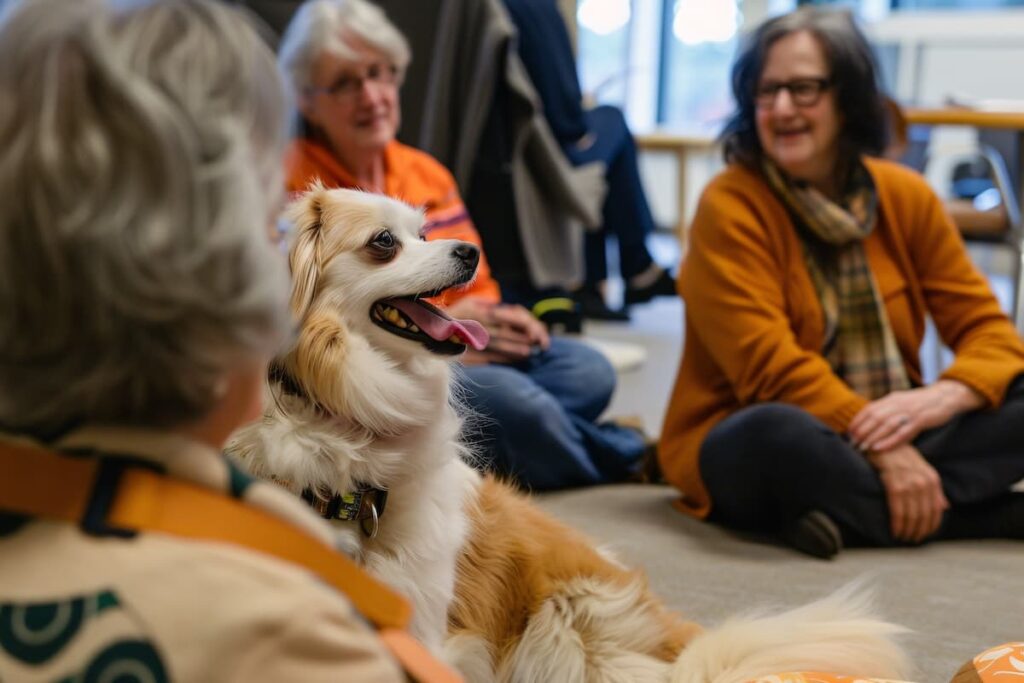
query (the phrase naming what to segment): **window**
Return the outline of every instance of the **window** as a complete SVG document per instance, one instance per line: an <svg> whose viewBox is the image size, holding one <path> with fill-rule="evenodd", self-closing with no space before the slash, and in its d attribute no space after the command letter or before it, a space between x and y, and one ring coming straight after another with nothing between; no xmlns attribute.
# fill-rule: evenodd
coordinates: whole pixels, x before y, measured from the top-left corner
<svg viewBox="0 0 1024 683"><path fill-rule="evenodd" d="M738 0L578 0L577 9L578 62L582 89L598 102L618 105L623 108L635 128L642 129L658 125L669 125L678 128L715 132L733 107L729 88L729 73L738 41L738 32L742 17Z"/></svg>
<svg viewBox="0 0 1024 683"><path fill-rule="evenodd" d="M738 33L742 18L737 0L665 0L663 7L662 34L662 61L657 120L658 124L716 132L732 111L733 103L730 87L730 71L738 44Z"/></svg>
<svg viewBox="0 0 1024 683"><path fill-rule="evenodd" d="M625 109L627 81L629 77L630 46L634 25L631 8L631 0L582 0L578 3L577 20L577 61L581 87L584 93L603 103L614 104Z"/></svg>

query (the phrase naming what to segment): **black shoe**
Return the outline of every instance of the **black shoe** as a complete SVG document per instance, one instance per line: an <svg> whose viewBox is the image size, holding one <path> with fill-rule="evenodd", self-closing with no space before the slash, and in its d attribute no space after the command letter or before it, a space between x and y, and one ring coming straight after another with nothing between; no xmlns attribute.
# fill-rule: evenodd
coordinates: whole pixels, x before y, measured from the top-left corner
<svg viewBox="0 0 1024 683"><path fill-rule="evenodd" d="M619 322L629 322L629 314L622 309L616 310L608 307L601 293L596 287L586 285L572 294L578 303L582 316L588 319Z"/></svg>
<svg viewBox="0 0 1024 683"><path fill-rule="evenodd" d="M636 288L627 286L624 295L624 302L627 306L647 302L658 296L676 296L677 294L675 279L666 271L662 270L657 279L651 284L645 287Z"/></svg>
<svg viewBox="0 0 1024 683"><path fill-rule="evenodd" d="M635 474L637 483L652 484L666 484L667 482L663 475L658 457L657 441L651 441L645 445L645 449L640 464Z"/></svg>
<svg viewBox="0 0 1024 683"><path fill-rule="evenodd" d="M790 546L806 554L822 559L830 559L840 552L843 547L842 535L838 527L833 520L824 513L816 509L806 513L793 522L780 533L780 538Z"/></svg>

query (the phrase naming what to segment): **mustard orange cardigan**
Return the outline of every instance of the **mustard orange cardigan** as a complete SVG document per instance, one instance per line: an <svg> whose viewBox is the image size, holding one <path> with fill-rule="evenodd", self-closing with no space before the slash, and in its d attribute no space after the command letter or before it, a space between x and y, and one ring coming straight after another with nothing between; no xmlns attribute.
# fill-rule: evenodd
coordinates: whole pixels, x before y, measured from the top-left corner
<svg viewBox="0 0 1024 683"><path fill-rule="evenodd" d="M712 505L699 473L698 453L705 436L716 423L740 409L761 402L782 402L801 407L841 434L866 401L834 374L820 352L824 329L822 310L804 262L802 246L787 211L757 174L734 164L713 179L702 195L691 230L688 251L677 282L686 307L684 353L666 416L658 454L666 478L683 492L679 508L704 518ZM880 219L864 245L908 373L914 383L921 383L919 352L927 314L931 315L944 342L955 352L955 360L941 377L959 380L981 393L990 407L1000 405L1010 380L1024 372L1024 344L966 252L963 242L940 202L921 176L906 168L887 161L865 160L877 187Z"/></svg>

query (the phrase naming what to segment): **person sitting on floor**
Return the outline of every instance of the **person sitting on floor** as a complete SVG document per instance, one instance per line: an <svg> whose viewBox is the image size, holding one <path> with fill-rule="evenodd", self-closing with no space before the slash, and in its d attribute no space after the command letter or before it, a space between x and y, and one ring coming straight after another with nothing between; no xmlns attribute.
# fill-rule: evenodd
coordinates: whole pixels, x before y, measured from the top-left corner
<svg viewBox="0 0 1024 683"><path fill-rule="evenodd" d="M425 239L459 239L481 246L481 240L465 208L451 174L431 156L395 141L400 116L398 92L410 55L406 40L380 9L364 0L310 0L300 8L283 36L278 58L297 104L300 134L288 151L286 159L288 190L301 193L317 181L328 187L358 188L395 197L426 210ZM489 329L492 342L483 352L466 351L460 381L463 400L479 416L467 437L490 467L535 490L596 484L624 479L636 471L645 451L644 437L636 429L597 420L608 405L616 382L615 371L603 355L579 341L549 336L543 325L522 306L502 304L499 288L482 256L476 280L466 288L445 294L439 301L453 317L475 319Z"/></svg>
<svg viewBox="0 0 1024 683"><path fill-rule="evenodd" d="M291 335L287 262L269 237L282 199L280 159L286 140L284 92L271 54L244 13L215 0L35 0L7 5L0 21L0 196L0 526L0 679L7 681L406 681L402 671L354 604L368 599L374 581L336 550L329 526L283 488L253 480L226 462L220 449L235 428L259 417L268 361ZM275 539L295 552L315 554L336 570L348 566L362 590L349 600L299 562L264 547Z"/></svg>
<svg viewBox="0 0 1024 683"><path fill-rule="evenodd" d="M732 81L737 110L723 133L728 168L711 181L700 200L679 282L686 305L685 351L667 414L659 453L665 477L682 490L684 511L735 528L778 533L797 549L823 558L836 554L844 544L881 546L912 545L935 539L990 537L1024 538L1024 493L1010 491L1024 472L1024 344L971 259L941 202L917 172L877 157L885 148L887 111L868 44L847 13L808 7L767 21L752 34L734 65ZM928 314L955 357L936 382L924 385L918 356Z"/></svg>
<svg viewBox="0 0 1024 683"><path fill-rule="evenodd" d="M609 309L605 299L608 274L606 251L609 236L614 236L618 244L619 270L625 282L624 301L626 306L647 302L658 296L676 296L676 284L670 274L654 261L647 247L647 239L654 229L654 220L641 183L635 142L620 109L606 105L585 110L571 43L564 20L555 0L503 0L518 31L518 52L540 97L545 118L569 161L576 167L597 161L604 162L608 190L602 210L603 219L600 231L586 231L584 241L585 281L576 294L584 317L609 320L627 320L626 310Z"/></svg>

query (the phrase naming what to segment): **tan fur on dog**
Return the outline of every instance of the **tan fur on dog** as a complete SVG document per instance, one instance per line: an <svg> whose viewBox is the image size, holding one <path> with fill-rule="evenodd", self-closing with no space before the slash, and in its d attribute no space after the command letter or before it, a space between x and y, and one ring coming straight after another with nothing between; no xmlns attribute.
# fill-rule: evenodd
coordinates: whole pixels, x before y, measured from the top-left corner
<svg viewBox="0 0 1024 683"><path fill-rule="evenodd" d="M645 614L657 636L639 644L641 653L666 662L673 661L688 641L702 630L697 624L685 621L664 609L648 590L642 573L617 566L601 555L585 537L548 516L526 498L488 477L468 510L471 521L471 534L459 559L455 601L449 615L450 633L479 635L493 648L498 662L507 659L515 649L524 633L530 616L538 612L545 601L561 596L568 600L583 578L594 586L603 585L611 591L635 591L636 600L628 605L629 610ZM587 642L588 634L584 633L582 641Z"/></svg>
<svg viewBox="0 0 1024 683"><path fill-rule="evenodd" d="M707 633L664 608L648 589L644 576L599 551L587 538L552 519L506 485L481 476L465 463L473 458L461 441L462 418L451 392L451 356L440 355L435 339L411 336L380 318L381 308L459 284L473 274L466 259L468 244L420 240L423 213L386 198L354 191L314 189L289 209L295 227L290 255L294 279L292 305L301 327L296 342L280 359L263 420L239 431L228 448L231 455L256 475L287 482L295 493L308 489L345 493L365 484L390 492L377 535L365 535L355 523L335 521L339 545L410 599L415 609L412 630L426 645L448 658L472 682L560 683L599 682L743 683L753 677L804 667L887 678L901 676L904 658L889 637L900 629L874 618L865 598L849 591L782 615L735 620Z"/></svg>

